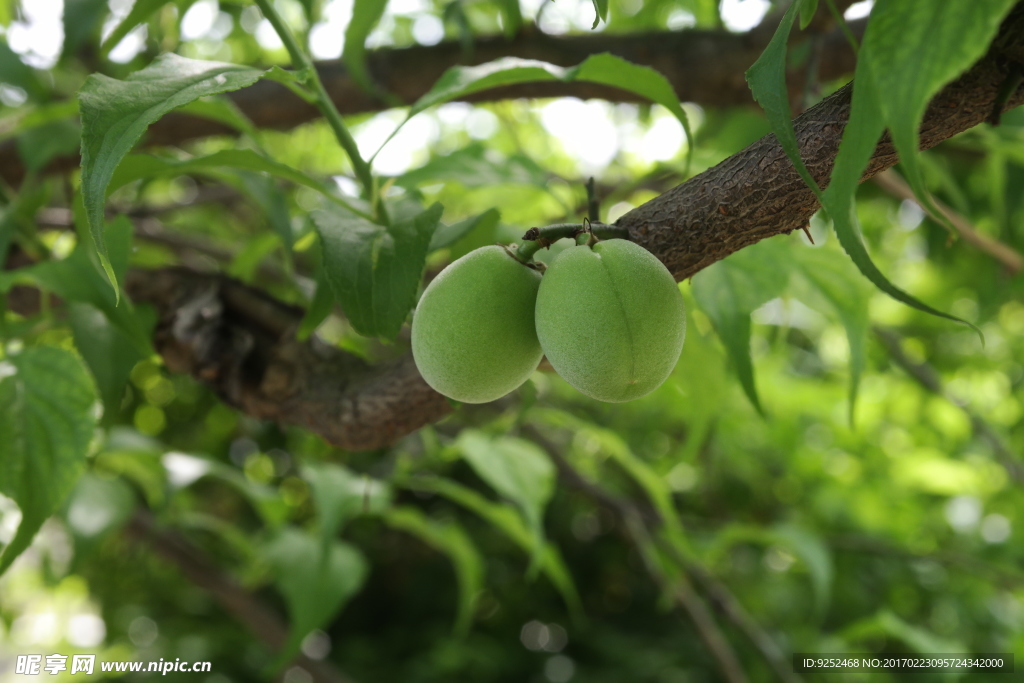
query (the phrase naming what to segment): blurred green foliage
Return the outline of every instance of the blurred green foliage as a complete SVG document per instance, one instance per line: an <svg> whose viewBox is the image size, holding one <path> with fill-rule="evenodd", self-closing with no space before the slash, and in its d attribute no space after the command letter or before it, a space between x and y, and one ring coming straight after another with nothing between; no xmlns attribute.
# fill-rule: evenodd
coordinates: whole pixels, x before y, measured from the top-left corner
<svg viewBox="0 0 1024 683"><path fill-rule="evenodd" d="M228 577L289 622L289 650L326 660L358 681L551 681L690 683L722 680L718 665L677 596L691 588L701 595L752 681L774 680L769 661L715 596L725 591L780 652L1024 652L1024 508L1020 456L1024 440L1024 285L987 254L957 240L916 206L868 183L858 192L856 212L869 252L896 286L981 328L985 345L967 328L905 307L855 277L823 215L811 220L812 247L801 234L772 237L682 284L689 320L684 352L670 380L641 401L613 405L587 400L550 372L539 372L508 399L479 409L468 406L380 451L359 453L332 448L310 432L255 420L225 403L194 378L172 373L147 346L153 311L115 305L88 268L98 257L69 221L43 220L57 210L74 216L77 177L41 174L47 160L77 146L78 124L67 103L92 71L123 79L165 53L265 67L288 62L253 5L224 1L154 3L122 45L100 46L101 34L129 14L126 5L64 0L65 46L47 58L15 39L34 22L28 4L1 0L0 20L8 29L0 51L0 137L17 145L28 172L20 186L1 188L0 250L46 262L2 271L0 387L12 386L9 360L42 348L94 376L92 439L76 459L84 473L19 561L0 580L0 681L9 681L15 655L34 652L95 653L103 660L211 660L214 672L189 679L220 683L269 677L281 654L225 611L213 592L145 541L138 519L153 519L156 537L182 539L201 553L210 575ZM674 116L654 105L517 100L474 105L453 102L417 115L375 160L393 216L441 203L446 238L427 257L428 274L477 246L518 239L526 227L579 219L586 211L585 178L595 174L607 222L735 153L770 130L759 111L682 105L696 134L691 151ZM258 130L151 151L167 166L238 149L307 174L310 184L244 166L135 176L110 197L108 208L146 216L175 239L130 238L125 220L107 226L115 269L184 265L221 271L310 310L305 332L373 362L405 353L407 339L388 344L360 335L324 292L320 245L311 217L327 186L338 200L358 204L351 167L324 121L287 131ZM1024 112L1011 111L999 126L972 129L920 157L923 180L936 197L1009 249L1024 251ZM515 18L508 1L391 3L368 37L370 48L499 34ZM603 31L723 27L722 7L710 0L614 0ZM344 2L280 0L277 5L301 40L340 57ZM523 20L551 33L589 30L596 2L519 3ZM394 110L346 119L365 157L373 153L405 115ZM754 282L759 296L724 311L714 284L734 277ZM0 496L0 544L12 541L23 511ZM718 337L723 323L749 330L749 358ZM14 312L25 283L45 291L34 313ZM515 468L517 454L536 461L503 485L501 467ZM922 385L922 363L941 378L942 392ZM864 681L864 675L814 675L808 681ZM566 125L594 131L588 146L566 133ZM286 663L284 681L311 680ZM955 680L982 683L993 675L975 672ZM52 273L80 273L69 285Z"/></svg>

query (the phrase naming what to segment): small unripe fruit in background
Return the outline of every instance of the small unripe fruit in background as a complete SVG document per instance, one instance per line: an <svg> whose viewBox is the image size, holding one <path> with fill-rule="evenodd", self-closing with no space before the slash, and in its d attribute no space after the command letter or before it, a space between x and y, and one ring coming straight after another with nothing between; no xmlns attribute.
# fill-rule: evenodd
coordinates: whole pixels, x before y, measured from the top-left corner
<svg viewBox="0 0 1024 683"><path fill-rule="evenodd" d="M500 398L523 384L539 364L542 354L534 326L534 311L541 275L512 257L502 246L488 246L473 251L449 265L426 288L414 313L412 325L412 351L418 369L429 385L441 394L465 403L483 403Z"/></svg>
<svg viewBox="0 0 1024 683"><path fill-rule="evenodd" d="M624 402L644 396L660 386L672 371L680 355L685 334L685 313L683 299L674 278L660 261L645 249L627 240L611 239L589 246L576 246L561 253L549 266L542 279L536 307L536 329L544 353L556 372L571 385L585 395L605 402Z"/></svg>

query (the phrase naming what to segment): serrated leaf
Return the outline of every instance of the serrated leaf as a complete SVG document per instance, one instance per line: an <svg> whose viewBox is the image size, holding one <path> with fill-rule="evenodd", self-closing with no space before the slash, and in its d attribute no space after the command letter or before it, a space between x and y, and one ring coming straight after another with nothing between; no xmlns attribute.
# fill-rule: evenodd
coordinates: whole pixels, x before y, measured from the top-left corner
<svg viewBox="0 0 1024 683"><path fill-rule="evenodd" d="M877 104L898 153L904 174L922 205L934 216L944 219L945 214L937 209L924 183L919 160L919 128L928 104L944 85L958 76L984 55L1006 13L1014 6L1016 0L974 0L970 2L935 3L931 0L879 0L873 8L859 55L856 79L871 79L876 92L886 94L877 99Z"/></svg>
<svg viewBox="0 0 1024 683"><path fill-rule="evenodd" d="M899 301L927 313L970 325L968 322L934 309L891 283L872 261L860 235L854 208L854 197L863 172L886 126L882 108L862 50L855 76L851 110L827 190L822 192L802 161L792 122L785 80L786 43L801 2L790 5L764 53L747 72L747 79L755 98L764 109L777 139L803 180L814 193L831 218L840 243L863 275L880 289ZM875 6L867 31L870 32L878 6ZM934 9L947 6L920 0ZM920 122L919 116L913 125L915 133ZM912 72L904 75L912 78Z"/></svg>
<svg viewBox="0 0 1024 683"><path fill-rule="evenodd" d="M362 335L394 339L414 304L432 235L443 211L440 204L435 204L410 220L395 222L388 228L333 207L313 212L313 219L321 238L324 270L332 291L354 328Z"/></svg>
<svg viewBox="0 0 1024 683"><path fill-rule="evenodd" d="M765 254L777 248L769 242L765 241L736 253L703 270L692 278L692 292L698 305L710 319L724 345L747 396L759 413L764 414L758 397L750 352L751 313L766 302L780 295L787 284L787 270L779 265L783 260Z"/></svg>
<svg viewBox="0 0 1024 683"><path fill-rule="evenodd" d="M543 515L544 510L554 491L555 469L547 455L536 445L528 441L510 437L491 437L477 430L464 430L454 444L476 473L500 495L518 506L534 539L533 565L537 567L544 545Z"/></svg>
<svg viewBox="0 0 1024 683"><path fill-rule="evenodd" d="M303 638L315 629L325 625L363 585L368 571L368 565L361 552L349 544L334 540L325 548L320 539L293 527L287 527L277 533L263 550L263 556L272 569L276 585L286 601L291 622L288 639L271 668L278 668L290 660L298 651Z"/></svg>
<svg viewBox="0 0 1024 683"><path fill-rule="evenodd" d="M91 74L78 94L82 124L82 170L81 189L89 227L103 268L116 290L116 277L110 265L103 239L103 215L107 189L116 168L149 126L169 111L200 98L239 89L255 82L264 74L263 70L231 64L194 60L166 53L143 69L120 81L100 74Z"/></svg>
<svg viewBox="0 0 1024 683"><path fill-rule="evenodd" d="M576 67L561 67L543 61L506 57L476 66L457 66L449 68L437 81L428 93L421 97L410 109L405 120L396 129L380 148L385 145L410 118L430 107L491 88L529 82L557 81L568 82L578 81L593 82L616 87L636 94L665 107L679 120L685 131L688 145L687 165L692 157L693 147L689 120L668 80L653 68L634 64L609 53L602 53L589 57Z"/></svg>
<svg viewBox="0 0 1024 683"><path fill-rule="evenodd" d="M607 24L608 9L609 5L608 0L592 0L596 16L591 29L596 29L600 22L604 20Z"/></svg>
<svg viewBox="0 0 1024 683"><path fill-rule="evenodd" d="M755 99L762 107L780 144L804 181L820 197L820 189L810 174L799 153L799 147L791 120L792 116L786 84L786 64L787 42L797 13L805 3L801 0L792 3L787 10L771 40L759 58L746 72L746 79Z"/></svg>
<svg viewBox="0 0 1024 683"><path fill-rule="evenodd" d="M430 252L449 246L457 241L470 232L478 228L490 230L497 226L500 219L500 213L497 209L493 208L452 225L441 225L435 230L428 248Z"/></svg>
<svg viewBox="0 0 1024 683"><path fill-rule="evenodd" d="M432 519L417 508L403 506L389 510L384 518L388 525L417 537L423 542L446 555L453 565L459 586L459 599L454 631L461 636L469 632L478 597L483 589L484 566L482 557L463 527L454 521Z"/></svg>
<svg viewBox="0 0 1024 683"><path fill-rule="evenodd" d="M348 72L356 83L365 91L376 95L379 89L372 81L366 66L366 40L380 20L387 4L387 0L354 0L351 20L346 29L342 59Z"/></svg>
<svg viewBox="0 0 1024 683"><path fill-rule="evenodd" d="M382 513L391 504L391 491L387 483L363 475L359 475L342 466L330 463L319 463L302 467L302 476L310 484L319 515L319 526L322 538L325 542L335 536L343 523L358 515Z"/></svg>
<svg viewBox="0 0 1024 683"><path fill-rule="evenodd" d="M850 115L839 150L829 185L822 197L822 203L832 220L835 232L841 245L862 274L881 290L893 298L921 311L940 317L966 324L978 330L968 322L927 305L890 282L872 261L861 236L856 215L855 196L861 176L885 128L870 79L856 83Z"/></svg>
<svg viewBox="0 0 1024 683"><path fill-rule="evenodd" d="M802 248L793 251L793 261L809 284L833 307L845 329L848 341L850 356L849 421L852 426L860 380L866 362L866 343L869 324L869 305L870 293L863 279L846 258L837 252L823 247L814 249Z"/></svg>
<svg viewBox="0 0 1024 683"><path fill-rule="evenodd" d="M13 539L0 553L0 575L29 544L43 523L60 505L80 476L96 422L96 390L83 364L71 352L51 347L35 347L0 362L0 443L4 443L0 466L0 492L14 500L21 510L22 520Z"/></svg>

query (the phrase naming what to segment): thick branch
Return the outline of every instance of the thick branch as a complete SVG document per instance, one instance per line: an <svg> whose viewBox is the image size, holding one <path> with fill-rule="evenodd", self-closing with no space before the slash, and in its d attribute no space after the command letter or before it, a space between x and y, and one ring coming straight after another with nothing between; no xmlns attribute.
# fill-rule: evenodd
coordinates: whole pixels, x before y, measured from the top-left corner
<svg viewBox="0 0 1024 683"><path fill-rule="evenodd" d="M697 30L616 35L598 34L551 36L530 28L511 41L496 36L477 40L471 55L464 56L459 42L373 51L368 58L368 67L377 84L407 105L423 96L447 68L459 64L478 64L507 56L541 60L563 66L575 66L594 53L610 52L638 64L652 66L668 78L681 99L712 107L753 104L744 77L745 70L756 60L772 35L770 25L742 34ZM258 128L288 129L319 117L318 110L275 81L262 81L230 96ZM490 90L470 96L466 101L494 101L502 99L571 96L619 101L638 101L637 97L620 90L594 84L557 82L527 84ZM321 62L316 67L329 96L343 116L387 109L390 105L360 89L340 61ZM172 113L151 126L146 137L149 144L172 145L211 135L236 133L222 124L210 120ZM822 37L820 78L827 81L853 72L854 54L839 31L834 30ZM15 186L26 173L13 140L0 145L0 178ZM79 165L78 155L61 157L52 162L49 170L68 170ZM803 87L804 70L797 69L792 73L794 93ZM854 31L862 31L864 22L854 22Z"/></svg>
<svg viewBox="0 0 1024 683"><path fill-rule="evenodd" d="M372 367L359 358L311 339L308 343L296 341L295 333L303 314L301 310L285 304L227 277L179 268L130 272L125 286L134 301L154 304L160 316L153 343L171 370L192 375L212 387L227 402L253 417L302 426L340 447L352 450L370 450L383 447L425 424L438 420L451 410L447 400L432 390L420 377L410 355L390 364Z"/></svg>
<svg viewBox="0 0 1024 683"><path fill-rule="evenodd" d="M814 195L799 176L774 136L769 135L714 167L624 215L616 224L628 229L632 240L656 254L679 281L688 278L703 268L761 239L802 228L820 207ZM944 140L986 121L992 113L1001 86L1012 63L1024 63L1024 6L1018 5L1006 20L987 55L934 98L925 114L920 133L921 149L931 148ZM794 123L803 158L813 177L824 187L828 181L849 114L852 82L797 118ZM864 175L864 181L899 162L887 135L879 144ZM1019 87L1006 103L1004 111L1024 103L1024 87Z"/></svg>
<svg viewBox="0 0 1024 683"><path fill-rule="evenodd" d="M341 447L362 450L383 447L450 412L448 402L429 388L419 376L410 357L382 367L371 368L360 359L322 345L295 342L293 332L302 313L229 279L176 268L149 273L135 272L128 281L131 297L156 304L162 315L156 344L172 369L193 374L213 386L229 402L252 416L303 426ZM771 134L711 169L623 216L617 224L628 229L632 239L654 253L680 280L758 240L803 227L819 206ZM927 148L988 119L1010 63L1024 63L1024 5L1011 12L989 54L933 100L921 128L922 148ZM826 184L849 111L850 91L847 86L795 120L802 153L813 175ZM882 140L863 178L870 178L898 161L890 142ZM1024 87L1006 102L1007 109L1024 103Z"/></svg>

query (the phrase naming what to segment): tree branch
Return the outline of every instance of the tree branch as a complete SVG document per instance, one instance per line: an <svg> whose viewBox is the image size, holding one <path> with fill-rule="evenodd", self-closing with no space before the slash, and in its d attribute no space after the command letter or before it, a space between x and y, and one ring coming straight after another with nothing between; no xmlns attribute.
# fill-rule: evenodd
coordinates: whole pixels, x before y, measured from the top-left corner
<svg viewBox="0 0 1024 683"><path fill-rule="evenodd" d="M714 107L754 104L743 75L770 40L774 28L763 25L746 34L699 30L612 35L594 34L551 36L529 27L512 40L494 36L476 40L470 60L464 59L462 45L456 41L427 46L375 50L368 55L368 68L375 82L401 102L410 105L426 93L447 68L460 64L479 64L507 56L546 61L561 66L575 66L594 53L609 52L635 63L654 67L670 81L680 99ZM289 129L317 118L320 111L277 82L265 80L229 96L258 128ZM465 98L475 102L522 98L571 96L619 101L641 101L637 96L618 89L595 84L554 82L526 84L489 90ZM318 62L317 71L329 96L342 115L381 111L392 106L363 90L340 61ZM150 126L145 139L149 145L174 145L210 135L237 134L233 129L212 120L172 113ZM835 30L823 35L819 77L825 81L853 73L855 55L840 32ZM14 140L0 144L0 178L15 187L26 174ZM77 154L54 159L46 170L67 171L80 165ZM798 93L803 86L803 70L796 69L790 86ZM863 32L864 21L853 23L854 32Z"/></svg>
<svg viewBox="0 0 1024 683"><path fill-rule="evenodd" d="M802 228L820 207L812 191L806 186L773 135L768 135L727 160L622 216L616 224L628 229L631 239L659 257L679 281L690 277L701 269L761 239ZM1011 64L1024 63L1024 5L1018 5L1009 15L985 57L937 95L928 107L920 131L921 149L929 149L944 140L986 121L991 115ZM852 82L794 120L801 155L814 179L823 187L827 186L843 132L849 116ZM894 148L887 134L878 145L861 180L866 180L899 162ZM1024 87L1019 87L1005 104L1004 111L1024 103Z"/></svg>
<svg viewBox="0 0 1024 683"><path fill-rule="evenodd" d="M416 370L410 355L374 368L355 356L317 342L300 343L293 336L303 312L229 278L173 268L130 273L127 284L130 297L156 305L160 315L155 344L172 370L191 374L210 385L230 404L255 417L304 427L338 446L356 451L382 448L451 411L448 401L428 387ZM819 205L804 184L772 134L714 167L626 214L616 224L627 229L632 239L655 254L681 280L736 251L763 238L803 227ZM986 57L940 93L929 106L921 131L922 148L927 148L988 119L1010 63L1024 63L1024 4L1012 11ZM845 87L795 120L803 155L814 177L826 184L849 111L850 87ZM867 179L896 163L897 157L888 139L882 139L863 178ZM1024 88L1019 88L1005 105L1007 109L1024 103Z"/></svg>
<svg viewBox="0 0 1024 683"><path fill-rule="evenodd" d="M383 447L425 424L436 421L451 410L446 399L432 390L421 378L410 355L382 365L371 366L362 359L314 339L300 343L294 336L304 312L223 275L198 273L181 267L156 270L132 270L127 277L126 288L133 300L154 305L160 315L153 341L171 371L191 374L213 388L226 401L249 416L302 426L340 447L352 450L370 450Z"/></svg>

